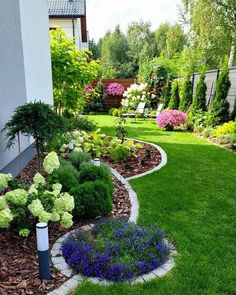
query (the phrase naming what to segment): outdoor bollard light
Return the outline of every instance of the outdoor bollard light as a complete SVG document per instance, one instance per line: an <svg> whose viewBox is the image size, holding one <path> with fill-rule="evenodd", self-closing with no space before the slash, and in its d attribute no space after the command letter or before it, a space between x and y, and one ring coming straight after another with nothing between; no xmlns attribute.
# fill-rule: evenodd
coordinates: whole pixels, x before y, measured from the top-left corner
<svg viewBox="0 0 236 295"><path fill-rule="evenodd" d="M94 165L100 167L100 159L98 158L94 158Z"/></svg>
<svg viewBox="0 0 236 295"><path fill-rule="evenodd" d="M36 226L37 247L38 253L39 267L40 279L43 280L50 280L51 278L50 271L50 267L49 248L49 244L48 227L47 223L37 223Z"/></svg>
<svg viewBox="0 0 236 295"><path fill-rule="evenodd" d="M69 148L69 153L71 153L73 151L74 147L74 145L72 141L70 141L68 146Z"/></svg>

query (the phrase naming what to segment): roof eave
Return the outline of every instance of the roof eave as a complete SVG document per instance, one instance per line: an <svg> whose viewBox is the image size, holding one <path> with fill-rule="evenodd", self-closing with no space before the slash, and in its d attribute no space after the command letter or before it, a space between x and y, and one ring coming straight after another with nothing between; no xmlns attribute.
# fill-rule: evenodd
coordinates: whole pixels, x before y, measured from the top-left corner
<svg viewBox="0 0 236 295"><path fill-rule="evenodd" d="M80 18L85 17L85 14L80 14L76 15L49 15L50 20L52 18Z"/></svg>

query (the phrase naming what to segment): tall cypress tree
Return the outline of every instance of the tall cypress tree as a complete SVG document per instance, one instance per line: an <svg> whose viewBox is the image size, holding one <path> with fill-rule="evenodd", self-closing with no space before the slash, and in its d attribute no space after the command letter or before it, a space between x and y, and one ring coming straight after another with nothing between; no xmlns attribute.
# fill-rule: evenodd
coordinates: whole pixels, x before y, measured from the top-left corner
<svg viewBox="0 0 236 295"><path fill-rule="evenodd" d="M195 95L194 96L192 105L191 109L192 113L194 113L198 111L207 111L206 102L206 96L207 86L205 82L205 73L202 73L200 76L200 78L196 87Z"/></svg>
<svg viewBox="0 0 236 295"><path fill-rule="evenodd" d="M209 125L214 126L219 125L230 120L230 115L229 108L230 106L228 101L227 100L228 92L231 85L231 83L229 77L229 71L227 67L225 66L222 70L222 71L217 81L215 94L210 111L209 121Z"/></svg>
<svg viewBox="0 0 236 295"><path fill-rule="evenodd" d="M178 81L176 80L175 79L172 83L171 98L169 102L168 108L171 109L173 109L178 110L180 101L179 90Z"/></svg>
<svg viewBox="0 0 236 295"><path fill-rule="evenodd" d="M179 110L183 111L187 111L191 105L192 103L192 81L191 81L189 76L184 77L183 86L181 94L180 101Z"/></svg>
<svg viewBox="0 0 236 295"><path fill-rule="evenodd" d="M171 81L170 76L168 76L165 84L163 99L164 97L164 108L165 110L168 106L171 96Z"/></svg>

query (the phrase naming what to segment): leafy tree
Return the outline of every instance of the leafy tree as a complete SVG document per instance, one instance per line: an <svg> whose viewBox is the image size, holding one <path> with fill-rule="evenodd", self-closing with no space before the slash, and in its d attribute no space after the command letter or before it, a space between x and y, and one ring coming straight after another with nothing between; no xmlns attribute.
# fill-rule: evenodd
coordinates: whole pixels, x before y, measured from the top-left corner
<svg viewBox="0 0 236 295"><path fill-rule="evenodd" d="M166 23L163 23L156 29L154 33L155 39L157 46L157 50L159 56L160 54L166 50L167 34L169 31L171 27L171 26L168 22L164 22Z"/></svg>
<svg viewBox="0 0 236 295"><path fill-rule="evenodd" d="M164 51L164 55L168 58L173 58L175 54L179 53L183 50L184 46L186 43L186 37L182 28L181 25L177 24L173 25L175 26L170 27L170 28L167 33L166 40L166 48Z"/></svg>
<svg viewBox="0 0 236 295"><path fill-rule="evenodd" d="M166 83L168 78L168 76L170 80L174 75L175 77L176 70L172 62L168 60L161 57L157 58L155 58L151 60L148 60L140 65L139 74L139 82L146 83L148 84L149 88L151 88L153 94L155 94L155 98L151 100L151 104L153 108L156 108L159 100L163 99L165 88Z"/></svg>
<svg viewBox="0 0 236 295"><path fill-rule="evenodd" d="M65 33L60 27L59 29L50 31L51 39L51 52L52 66L53 82L54 100L54 104L60 115L63 109L76 112L79 107L79 101L82 105L83 93L85 86L98 75L99 66L97 62L90 59L91 53L88 51L83 50L83 51L78 50L72 39L67 38Z"/></svg>
<svg viewBox="0 0 236 295"><path fill-rule="evenodd" d="M176 81L175 79L172 83L171 99L170 99L168 107L169 109L173 109L178 110L180 101L179 91L179 87L177 79Z"/></svg>
<svg viewBox="0 0 236 295"><path fill-rule="evenodd" d="M6 135L8 139L7 148L11 148L15 143L17 138L20 133L25 136L32 136L34 139L37 152L39 171L40 169L40 155L44 148L45 143L51 139L52 137L65 131L64 121L56 112L52 110L51 106L39 101L40 102L32 102L18 107L9 121L5 125L2 131L6 132Z"/></svg>
<svg viewBox="0 0 236 295"><path fill-rule="evenodd" d="M102 71L102 77L107 78L107 72L110 73L112 68L113 69L115 73L115 77L120 78L122 78L129 77L130 73L127 69L126 65L129 64L128 47L127 39L126 37L121 31L119 26L116 26L114 32L107 32L103 39L102 40L102 64L104 63L106 65L110 65L109 70L108 72L107 70L107 66L104 66L104 68L106 75Z"/></svg>
<svg viewBox="0 0 236 295"><path fill-rule="evenodd" d="M179 110L184 111L186 112L189 108L191 106L192 100L192 81L191 81L189 76L186 76L184 79L182 88L180 101Z"/></svg>
<svg viewBox="0 0 236 295"><path fill-rule="evenodd" d="M191 110L194 113L198 111L207 111L206 102L206 96L207 86L205 82L205 73L202 73L196 87L195 94L194 96L192 105Z"/></svg>
<svg viewBox="0 0 236 295"><path fill-rule="evenodd" d="M231 85L231 83L229 77L229 71L227 67L224 67L217 81L216 88L215 96L214 97L211 108L210 107L209 125L214 126L222 124L225 122L229 121L230 117L229 107L230 107L229 103L227 100L228 92Z"/></svg>
<svg viewBox="0 0 236 295"><path fill-rule="evenodd" d="M157 53L157 49L155 39L154 33L150 30L151 24L147 22L139 21L141 22L133 22L129 24L127 34L127 38L129 49L129 54L133 67L133 71L134 75L137 75L139 67L142 61L146 60L147 59L151 59L155 57Z"/></svg>
<svg viewBox="0 0 236 295"><path fill-rule="evenodd" d="M93 40L95 39L93 39L89 41L89 49L92 53L92 57L95 59L97 59L101 58L101 52L100 43L96 44L97 43Z"/></svg>
<svg viewBox="0 0 236 295"><path fill-rule="evenodd" d="M229 66L232 65L235 53L236 29L236 0L182 0L185 6L185 13L183 14L189 13L188 23L191 25L191 29L194 35L194 45L201 49L205 57L206 63L210 68L216 68L224 59L225 55L229 56Z"/></svg>

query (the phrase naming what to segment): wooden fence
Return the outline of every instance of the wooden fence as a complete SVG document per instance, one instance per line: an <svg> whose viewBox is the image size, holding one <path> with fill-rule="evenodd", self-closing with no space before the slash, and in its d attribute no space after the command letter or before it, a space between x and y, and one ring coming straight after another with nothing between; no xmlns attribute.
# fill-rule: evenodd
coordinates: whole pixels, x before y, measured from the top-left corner
<svg viewBox="0 0 236 295"><path fill-rule="evenodd" d="M121 96L115 96L107 95L105 99L106 109L108 110L111 108L118 108L120 105L121 101L123 97ZM124 86L125 90L132 84L136 82L135 81L134 79L103 79L102 82L104 85L106 89L110 83L114 83L115 82L120 84ZM91 83L92 87L96 87L97 84L99 80L95 80Z"/></svg>

